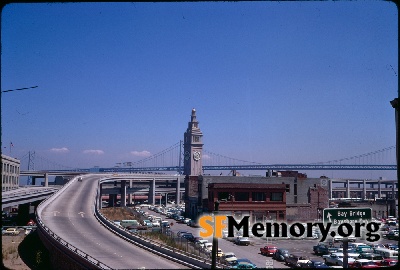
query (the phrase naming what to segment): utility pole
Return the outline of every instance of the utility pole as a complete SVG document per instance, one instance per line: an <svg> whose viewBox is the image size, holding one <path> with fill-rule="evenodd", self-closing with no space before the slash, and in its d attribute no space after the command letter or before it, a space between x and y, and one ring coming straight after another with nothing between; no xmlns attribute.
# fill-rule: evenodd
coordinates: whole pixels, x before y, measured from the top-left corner
<svg viewBox="0 0 400 270"><path fill-rule="evenodd" d="M211 269L216 269L216 262L218 247L218 240L215 236L215 217L218 213L219 207L220 202L217 200L214 204L214 234L212 244L212 264Z"/></svg>
<svg viewBox="0 0 400 270"><path fill-rule="evenodd" d="M400 139L399 140L398 122L398 111L400 106L398 97L391 101L390 102L392 106L395 110L395 119L396 137L396 163L398 164L400 157L399 151L400 149L399 145ZM400 178L400 172L399 167L398 165L397 168L397 180L399 180Z"/></svg>

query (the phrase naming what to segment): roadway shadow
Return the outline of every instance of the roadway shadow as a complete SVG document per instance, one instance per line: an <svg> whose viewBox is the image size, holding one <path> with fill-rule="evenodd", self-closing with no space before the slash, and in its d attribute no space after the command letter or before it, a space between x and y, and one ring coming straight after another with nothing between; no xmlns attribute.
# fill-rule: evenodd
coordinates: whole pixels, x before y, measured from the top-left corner
<svg viewBox="0 0 400 270"><path fill-rule="evenodd" d="M18 247L18 252L20 257L27 266L31 269L45 269L52 270L54 269L51 264L49 252L41 241L37 232L33 231L25 237Z"/></svg>

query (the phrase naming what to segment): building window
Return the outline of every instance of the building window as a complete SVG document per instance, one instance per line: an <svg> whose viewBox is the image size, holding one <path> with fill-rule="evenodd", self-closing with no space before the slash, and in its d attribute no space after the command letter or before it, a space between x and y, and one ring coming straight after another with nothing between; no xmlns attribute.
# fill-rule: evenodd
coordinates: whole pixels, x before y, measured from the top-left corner
<svg viewBox="0 0 400 270"><path fill-rule="evenodd" d="M271 195L270 200L271 201L283 201L283 193L281 192L273 192L269 195Z"/></svg>
<svg viewBox="0 0 400 270"><path fill-rule="evenodd" d="M228 192L218 192L218 200L227 200L225 201L229 200L229 197L230 193Z"/></svg>
<svg viewBox="0 0 400 270"><path fill-rule="evenodd" d="M253 192L252 195L252 201L266 201L266 196L264 192Z"/></svg>
<svg viewBox="0 0 400 270"><path fill-rule="evenodd" d="M200 137L198 136L193 136L193 142L199 142L200 141Z"/></svg>
<svg viewBox="0 0 400 270"><path fill-rule="evenodd" d="M235 201L249 201L249 193L247 192L236 192L235 195Z"/></svg>

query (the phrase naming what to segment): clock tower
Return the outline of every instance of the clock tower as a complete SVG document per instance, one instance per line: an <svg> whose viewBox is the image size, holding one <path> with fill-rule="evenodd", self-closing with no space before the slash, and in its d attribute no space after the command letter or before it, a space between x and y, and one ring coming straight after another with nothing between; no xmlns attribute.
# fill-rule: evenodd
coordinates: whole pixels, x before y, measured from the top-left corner
<svg viewBox="0 0 400 270"><path fill-rule="evenodd" d="M203 139L203 135L199 127L199 123L196 118L196 111L193 107L191 115L191 120L188 124L188 128L184 134L184 175L195 176L202 175L202 155Z"/></svg>

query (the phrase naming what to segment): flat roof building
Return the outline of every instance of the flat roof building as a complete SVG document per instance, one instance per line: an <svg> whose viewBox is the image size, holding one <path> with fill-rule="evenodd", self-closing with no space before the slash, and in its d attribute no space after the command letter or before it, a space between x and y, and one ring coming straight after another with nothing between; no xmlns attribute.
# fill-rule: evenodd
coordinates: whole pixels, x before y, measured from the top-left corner
<svg viewBox="0 0 400 270"><path fill-rule="evenodd" d="M2 177L2 191L6 191L14 189L17 189L19 186L20 164L20 160L11 157L3 154L1 155Z"/></svg>

